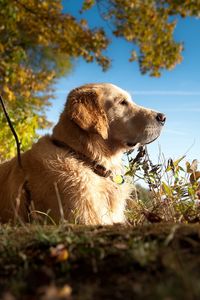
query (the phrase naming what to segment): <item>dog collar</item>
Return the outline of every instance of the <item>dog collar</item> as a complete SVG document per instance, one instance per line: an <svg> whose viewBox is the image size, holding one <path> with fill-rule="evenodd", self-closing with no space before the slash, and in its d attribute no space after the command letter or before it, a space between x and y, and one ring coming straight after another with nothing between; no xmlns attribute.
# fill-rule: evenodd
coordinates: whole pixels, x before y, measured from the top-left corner
<svg viewBox="0 0 200 300"><path fill-rule="evenodd" d="M99 162L95 161L94 161L89 158L83 154L80 153L76 151L68 145L65 143L56 139L51 139L52 143L56 146L60 148L65 148L67 149L73 154L80 160L84 162L87 162L90 166L94 172L96 174L102 177L108 178L107 177L111 176L112 172L111 170L107 170L103 165L97 163Z"/></svg>

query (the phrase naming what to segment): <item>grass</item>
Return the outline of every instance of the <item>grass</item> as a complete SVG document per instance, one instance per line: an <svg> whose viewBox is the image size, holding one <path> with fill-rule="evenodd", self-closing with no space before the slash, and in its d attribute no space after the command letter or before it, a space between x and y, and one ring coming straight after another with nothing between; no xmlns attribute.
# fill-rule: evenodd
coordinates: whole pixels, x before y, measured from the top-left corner
<svg viewBox="0 0 200 300"><path fill-rule="evenodd" d="M135 158L128 157L129 163L124 180L133 180L136 185L138 177L148 185L149 190L137 186L137 192L133 195L134 201L129 201L126 212L129 223L127 226L118 225L112 226L82 226L64 223L57 225L51 220L52 225L26 224L21 223L22 226L0 225L0 300L94 300L128 299L171 300L192 300L199 299L200 291L200 191L198 164L197 160L183 164L184 156L176 160L169 160L153 165L144 149L140 150ZM44 217L44 224L48 222L48 215L43 213L40 218Z"/></svg>
<svg viewBox="0 0 200 300"><path fill-rule="evenodd" d="M153 164L149 157L147 150L141 147L135 159L128 155L128 159L129 163L127 168L126 178L131 178L136 186L138 179L148 186L148 190L141 189L140 187L133 197L135 201L129 201L129 204L127 214L130 222L135 225L140 225L146 222L156 222L193 223L200 222L200 172L198 169L198 162L196 159L191 162L185 161L185 155L175 160L169 159L167 160L160 154L158 164Z"/></svg>
<svg viewBox="0 0 200 300"><path fill-rule="evenodd" d="M74 225L51 226L28 225L24 227L1 226L0 231L0 289L2 293L1 300L18 299L22 300L40 299L44 300L75 299L87 300L100 299L160 299L198 299L200 294L200 225L170 224L152 224L137 227L129 226L119 226L90 227Z"/></svg>

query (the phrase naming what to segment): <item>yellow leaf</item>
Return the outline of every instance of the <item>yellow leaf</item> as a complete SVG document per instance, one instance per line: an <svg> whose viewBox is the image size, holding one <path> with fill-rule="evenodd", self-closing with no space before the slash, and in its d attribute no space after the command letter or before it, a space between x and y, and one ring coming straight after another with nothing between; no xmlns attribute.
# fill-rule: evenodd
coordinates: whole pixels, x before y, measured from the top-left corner
<svg viewBox="0 0 200 300"><path fill-rule="evenodd" d="M185 155L175 161L174 162L173 161L174 167L178 166L178 165L185 157Z"/></svg>
<svg viewBox="0 0 200 300"><path fill-rule="evenodd" d="M7 85L5 85L4 87L3 85L3 90L6 95L5 96L7 99L8 100L10 101L15 100L15 96L13 92L11 91Z"/></svg>
<svg viewBox="0 0 200 300"><path fill-rule="evenodd" d="M4 47L3 44L0 43L0 52L3 52L4 51Z"/></svg>
<svg viewBox="0 0 200 300"><path fill-rule="evenodd" d="M162 182L162 188L165 193L166 194L171 197L172 195L172 191L170 187L164 182Z"/></svg>
<svg viewBox="0 0 200 300"><path fill-rule="evenodd" d="M60 244L55 247L51 247L50 250L50 256L56 259L57 262L61 262L67 260L69 256L69 253L66 248L63 244Z"/></svg>

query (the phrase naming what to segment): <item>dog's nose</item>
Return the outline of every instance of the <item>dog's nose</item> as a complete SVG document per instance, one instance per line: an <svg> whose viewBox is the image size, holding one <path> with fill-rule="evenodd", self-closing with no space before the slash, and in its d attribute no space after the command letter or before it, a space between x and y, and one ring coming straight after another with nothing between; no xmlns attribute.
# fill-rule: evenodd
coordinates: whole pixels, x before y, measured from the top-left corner
<svg viewBox="0 0 200 300"><path fill-rule="evenodd" d="M164 125L166 120L166 116L164 114L160 113L158 113L156 117L156 120L162 125Z"/></svg>

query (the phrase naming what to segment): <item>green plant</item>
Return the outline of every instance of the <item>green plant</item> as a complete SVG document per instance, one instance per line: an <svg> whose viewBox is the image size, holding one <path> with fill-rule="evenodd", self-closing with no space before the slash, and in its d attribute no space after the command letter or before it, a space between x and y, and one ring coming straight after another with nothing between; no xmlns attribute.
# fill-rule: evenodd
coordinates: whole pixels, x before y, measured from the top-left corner
<svg viewBox="0 0 200 300"><path fill-rule="evenodd" d="M148 186L149 197L135 197L133 209L128 209L128 219L135 224L142 223L146 221L153 223L164 221L176 222L195 223L200 221L200 171L198 171L198 162L195 158L192 163L185 161L185 155L176 160L168 159L167 164L165 159L164 161L157 164L153 164L149 157L147 150L142 147L134 159L128 154L129 167L126 176L131 176L135 184L139 180Z"/></svg>

